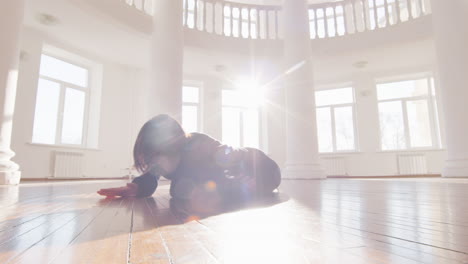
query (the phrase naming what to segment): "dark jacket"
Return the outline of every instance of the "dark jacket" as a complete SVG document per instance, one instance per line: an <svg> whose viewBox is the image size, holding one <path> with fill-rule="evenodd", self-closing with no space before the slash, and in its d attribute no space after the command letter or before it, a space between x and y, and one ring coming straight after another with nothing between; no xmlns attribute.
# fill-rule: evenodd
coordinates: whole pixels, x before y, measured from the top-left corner
<svg viewBox="0 0 468 264"><path fill-rule="evenodd" d="M174 172L163 177L171 180L171 196L178 198L189 198L190 189L195 186L209 183L215 186L218 192L223 195L230 195L237 192L245 191L244 183L246 178L255 178L255 192L260 195L270 193L279 186L281 179L281 174L278 165L261 150L253 148L235 148L225 145L205 134L197 133L192 133L189 137L182 151L181 160L178 166ZM133 183L138 185L138 196L151 196L157 188L159 176L148 172L134 179Z"/></svg>

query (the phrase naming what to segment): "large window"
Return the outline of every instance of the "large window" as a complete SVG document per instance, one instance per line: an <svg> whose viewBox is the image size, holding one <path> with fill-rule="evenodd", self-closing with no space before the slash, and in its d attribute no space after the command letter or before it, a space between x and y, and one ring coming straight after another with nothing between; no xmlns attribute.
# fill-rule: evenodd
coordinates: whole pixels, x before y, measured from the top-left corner
<svg viewBox="0 0 468 264"><path fill-rule="evenodd" d="M377 85L377 91L382 150L395 150L440 147L440 139L438 119L435 95L434 83L432 78L429 77L421 79L379 83Z"/></svg>
<svg viewBox="0 0 468 264"><path fill-rule="evenodd" d="M260 111L256 102L255 96L248 94L244 91L240 90L222 90L222 139L223 143L236 147L259 147L260 123Z"/></svg>
<svg viewBox="0 0 468 264"><path fill-rule="evenodd" d="M318 134L319 146L319 152L335 152L356 151L355 122L354 97L353 88L349 87L344 88L330 89L316 92L316 110Z"/></svg>
<svg viewBox="0 0 468 264"><path fill-rule="evenodd" d="M200 132L200 88L193 86L184 86L182 93L183 100L182 113L182 126L186 132Z"/></svg>
<svg viewBox="0 0 468 264"><path fill-rule="evenodd" d="M43 54L41 57L40 72L36 100L32 142L34 143L63 145L84 146L86 141L86 134L89 99L89 86L90 74L87 68L49 55Z"/></svg>

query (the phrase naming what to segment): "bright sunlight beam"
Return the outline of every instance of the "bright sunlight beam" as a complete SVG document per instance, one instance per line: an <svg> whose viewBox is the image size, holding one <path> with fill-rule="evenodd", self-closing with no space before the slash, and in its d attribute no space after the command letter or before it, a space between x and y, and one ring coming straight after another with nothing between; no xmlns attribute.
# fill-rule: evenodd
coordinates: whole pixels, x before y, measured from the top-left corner
<svg viewBox="0 0 468 264"><path fill-rule="evenodd" d="M255 80L247 79L240 79L240 80L236 82L236 88L239 90L241 98L242 105L246 107L258 107L264 104L264 88L259 86L257 82Z"/></svg>

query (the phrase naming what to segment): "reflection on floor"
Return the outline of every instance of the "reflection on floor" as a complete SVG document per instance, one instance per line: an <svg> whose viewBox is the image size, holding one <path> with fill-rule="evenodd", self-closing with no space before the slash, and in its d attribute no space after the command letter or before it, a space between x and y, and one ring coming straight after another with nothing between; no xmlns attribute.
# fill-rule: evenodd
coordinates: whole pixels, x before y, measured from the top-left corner
<svg viewBox="0 0 468 264"><path fill-rule="evenodd" d="M17 186L0 186L0 263L228 263L347 263L468 263L468 180L442 179L370 179L284 180L278 194L263 200L250 203L239 202L212 207L212 200L204 204L171 200L168 191L168 185L160 186L154 196L150 198L104 199L94 193L97 189L122 185L123 181L90 181L27 183Z"/></svg>

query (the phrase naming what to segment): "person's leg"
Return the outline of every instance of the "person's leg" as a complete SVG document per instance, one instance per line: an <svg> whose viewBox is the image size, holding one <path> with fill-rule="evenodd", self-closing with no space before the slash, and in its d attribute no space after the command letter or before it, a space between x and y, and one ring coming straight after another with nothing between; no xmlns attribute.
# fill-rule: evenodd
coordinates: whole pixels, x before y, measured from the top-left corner
<svg viewBox="0 0 468 264"><path fill-rule="evenodd" d="M250 166L248 166L250 171L255 179L255 191L257 196L261 196L271 194L274 190L278 188L281 182L281 172L279 166L270 158L263 152L258 150L259 151L251 151L251 155L249 159Z"/></svg>
<svg viewBox="0 0 468 264"><path fill-rule="evenodd" d="M258 171L257 175L256 176L256 190L257 194L262 195L266 195L271 193L276 189L278 188L281 182L281 173L279 167L275 164L267 164L266 167L265 167Z"/></svg>

